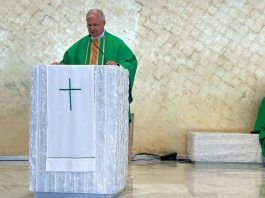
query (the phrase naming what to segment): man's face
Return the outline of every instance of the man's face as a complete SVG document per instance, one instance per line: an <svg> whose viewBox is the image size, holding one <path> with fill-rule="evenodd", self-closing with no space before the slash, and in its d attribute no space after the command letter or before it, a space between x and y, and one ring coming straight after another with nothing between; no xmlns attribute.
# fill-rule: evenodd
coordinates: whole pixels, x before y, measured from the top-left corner
<svg viewBox="0 0 265 198"><path fill-rule="evenodd" d="M89 34L90 35L93 37L97 37L101 35L103 33L105 24L105 21L102 20L99 14L91 14L87 19L87 26Z"/></svg>

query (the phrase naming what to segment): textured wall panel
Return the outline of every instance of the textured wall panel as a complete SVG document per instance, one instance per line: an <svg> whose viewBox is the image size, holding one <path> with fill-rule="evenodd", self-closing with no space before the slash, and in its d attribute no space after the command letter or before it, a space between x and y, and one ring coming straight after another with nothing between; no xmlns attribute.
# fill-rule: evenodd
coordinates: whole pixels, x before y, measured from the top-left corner
<svg viewBox="0 0 265 198"><path fill-rule="evenodd" d="M29 91L29 67L36 64L48 64L53 61L61 59L65 50L74 42L86 33L85 15L88 9L94 7L100 7L105 11L107 20L106 26L107 30L121 37L134 51L139 61L139 66L136 76L132 109L135 114L135 125L134 152L140 152L144 151L162 153L173 151L186 154L186 135L189 130L220 131L249 131L253 127L259 103L265 94L265 16L264 12L265 2L256 0L251 1L243 0L220 1L181 0L175 1L165 0L161 1L155 0L98 1L88 0L69 1L65 0L52 0L38 1L18 0L16 1L3 1L0 8L0 76L1 80L0 89L0 125L1 131L0 154L10 155L19 154L27 154Z"/></svg>

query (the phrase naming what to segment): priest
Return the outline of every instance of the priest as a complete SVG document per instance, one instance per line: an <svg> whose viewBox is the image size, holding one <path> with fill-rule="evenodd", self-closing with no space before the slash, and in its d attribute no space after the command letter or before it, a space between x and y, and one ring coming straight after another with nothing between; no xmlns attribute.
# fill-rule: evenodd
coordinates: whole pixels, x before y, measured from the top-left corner
<svg viewBox="0 0 265 198"><path fill-rule="evenodd" d="M132 96L132 89L134 81L136 71L137 67L137 60L134 54L126 44L119 38L113 35L106 31L104 27L106 22L104 13L99 9L92 9L87 12L86 18L88 32L88 35L82 38L71 46L65 53L63 59L60 63L56 62L51 64L77 65L98 65L121 66L129 71L129 103L131 103L133 99Z"/></svg>

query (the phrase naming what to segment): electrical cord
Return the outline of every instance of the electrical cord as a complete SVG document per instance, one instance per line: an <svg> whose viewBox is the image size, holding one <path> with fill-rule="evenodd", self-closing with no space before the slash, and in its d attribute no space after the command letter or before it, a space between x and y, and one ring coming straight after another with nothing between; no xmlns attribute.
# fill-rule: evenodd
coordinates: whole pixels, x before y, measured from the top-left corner
<svg viewBox="0 0 265 198"><path fill-rule="evenodd" d="M150 157L154 159L151 159L145 161L147 161L151 160L156 159L160 160L161 159L159 155L155 154L147 153L137 153L139 154L135 154L131 159L133 161L138 161L139 159L135 159L137 156L141 156L145 155ZM145 160L146 159L140 159L141 160Z"/></svg>
<svg viewBox="0 0 265 198"><path fill-rule="evenodd" d="M147 153L139 153L134 155L133 155L131 159L131 161L135 164L140 166L157 165L161 163L160 156L155 154Z"/></svg>
<svg viewBox="0 0 265 198"><path fill-rule="evenodd" d="M193 163L188 159L180 158L179 160L177 157L177 153L171 153L164 155L159 155L151 153L140 153L133 155L133 157L131 159L132 162L150 162L152 164L157 164L162 162L160 161L172 161L180 163Z"/></svg>

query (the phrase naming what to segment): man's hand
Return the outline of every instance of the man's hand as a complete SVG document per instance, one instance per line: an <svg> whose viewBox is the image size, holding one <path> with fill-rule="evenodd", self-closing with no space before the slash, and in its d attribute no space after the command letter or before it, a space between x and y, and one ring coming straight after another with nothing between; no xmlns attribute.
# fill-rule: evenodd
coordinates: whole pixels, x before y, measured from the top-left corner
<svg viewBox="0 0 265 198"><path fill-rule="evenodd" d="M105 64L107 65L114 66L112 65L119 66L119 64L114 61L109 61Z"/></svg>
<svg viewBox="0 0 265 198"><path fill-rule="evenodd" d="M58 62L55 62L51 63L51 65L60 65L62 64Z"/></svg>

